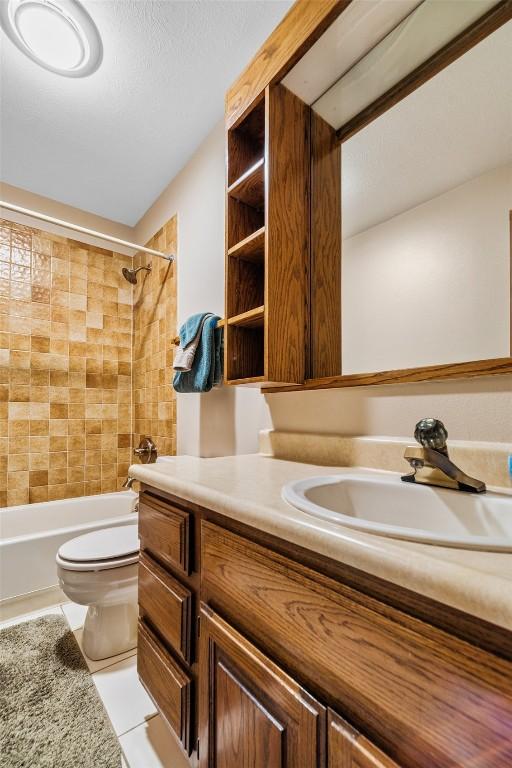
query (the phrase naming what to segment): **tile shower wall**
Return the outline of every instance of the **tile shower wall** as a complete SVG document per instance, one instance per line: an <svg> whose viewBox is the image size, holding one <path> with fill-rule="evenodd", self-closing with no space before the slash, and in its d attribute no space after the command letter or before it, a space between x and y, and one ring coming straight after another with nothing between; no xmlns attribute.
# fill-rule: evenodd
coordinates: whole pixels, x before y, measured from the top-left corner
<svg viewBox="0 0 512 768"><path fill-rule="evenodd" d="M131 378L132 334L132 289L121 276L121 267L131 265L131 258L0 219L0 506L28 503L112 491L125 479L131 456L132 427Z"/></svg>
<svg viewBox="0 0 512 768"><path fill-rule="evenodd" d="M152 273L140 272L134 291L133 381L134 423L133 443L137 446L142 436L151 435L161 455L174 455L176 451L176 399L171 385L173 375L172 366L174 347L172 342L177 332L176 291L176 266L157 257L152 258L138 253L134 260L134 266L152 264ZM153 237L146 245L167 253L177 253L177 220L174 216Z"/></svg>

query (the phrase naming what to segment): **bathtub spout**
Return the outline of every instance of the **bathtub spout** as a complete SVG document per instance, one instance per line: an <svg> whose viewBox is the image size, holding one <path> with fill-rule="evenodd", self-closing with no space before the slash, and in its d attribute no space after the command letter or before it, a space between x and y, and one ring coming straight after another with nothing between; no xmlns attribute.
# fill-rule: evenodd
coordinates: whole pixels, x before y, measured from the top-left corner
<svg viewBox="0 0 512 768"><path fill-rule="evenodd" d="M125 489L132 489L132 486L135 481L135 478L128 476L124 483L122 484L122 488Z"/></svg>

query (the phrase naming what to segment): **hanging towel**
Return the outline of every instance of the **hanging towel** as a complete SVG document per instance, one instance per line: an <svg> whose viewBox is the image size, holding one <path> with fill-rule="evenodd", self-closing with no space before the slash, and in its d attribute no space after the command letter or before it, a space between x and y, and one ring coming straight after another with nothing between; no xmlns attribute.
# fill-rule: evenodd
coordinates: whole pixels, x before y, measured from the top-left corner
<svg viewBox="0 0 512 768"><path fill-rule="evenodd" d="M220 382L222 365L221 361L222 329L216 329L217 322L220 318L214 314L204 313L205 315L196 315L190 318L180 329L180 347L186 346L187 338L189 343L194 339L201 324L198 343L191 370L187 371L177 371L174 376L173 383L174 389L180 393L197 393L210 391L215 383Z"/></svg>
<svg viewBox="0 0 512 768"><path fill-rule="evenodd" d="M204 323L207 317L212 316L212 313L200 313L190 317L180 329L180 345L176 353L173 364L173 370L181 372L191 371Z"/></svg>

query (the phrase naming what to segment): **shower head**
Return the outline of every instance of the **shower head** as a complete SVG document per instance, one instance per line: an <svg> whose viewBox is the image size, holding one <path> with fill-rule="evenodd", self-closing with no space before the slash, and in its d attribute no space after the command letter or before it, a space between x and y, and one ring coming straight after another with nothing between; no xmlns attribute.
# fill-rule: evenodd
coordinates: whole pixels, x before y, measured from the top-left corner
<svg viewBox="0 0 512 768"><path fill-rule="evenodd" d="M130 269L126 267L122 268L122 273L124 277L127 281L133 285L137 284L137 274L140 270L144 270L150 273L152 269L151 264L145 266L141 266L136 269L134 268Z"/></svg>

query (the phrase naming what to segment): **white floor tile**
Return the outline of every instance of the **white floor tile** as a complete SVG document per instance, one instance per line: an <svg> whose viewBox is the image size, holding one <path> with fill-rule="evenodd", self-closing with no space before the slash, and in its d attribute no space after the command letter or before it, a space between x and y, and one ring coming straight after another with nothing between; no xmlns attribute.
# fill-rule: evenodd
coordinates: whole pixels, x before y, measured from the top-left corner
<svg viewBox="0 0 512 768"><path fill-rule="evenodd" d="M37 618L48 615L57 615L61 617L63 616L60 605L58 605L40 610L38 610L18 616L13 617L4 621L0 622L0 629Z"/></svg>
<svg viewBox="0 0 512 768"><path fill-rule="evenodd" d="M190 764L179 745L176 738L159 715L152 718L143 724L122 735L119 740L129 768L189 768Z"/></svg>
<svg viewBox="0 0 512 768"><path fill-rule="evenodd" d="M115 731L118 736L135 727L156 714L156 709L154 705L138 679L136 667L136 656L132 656L120 662L95 672L92 677Z"/></svg>

